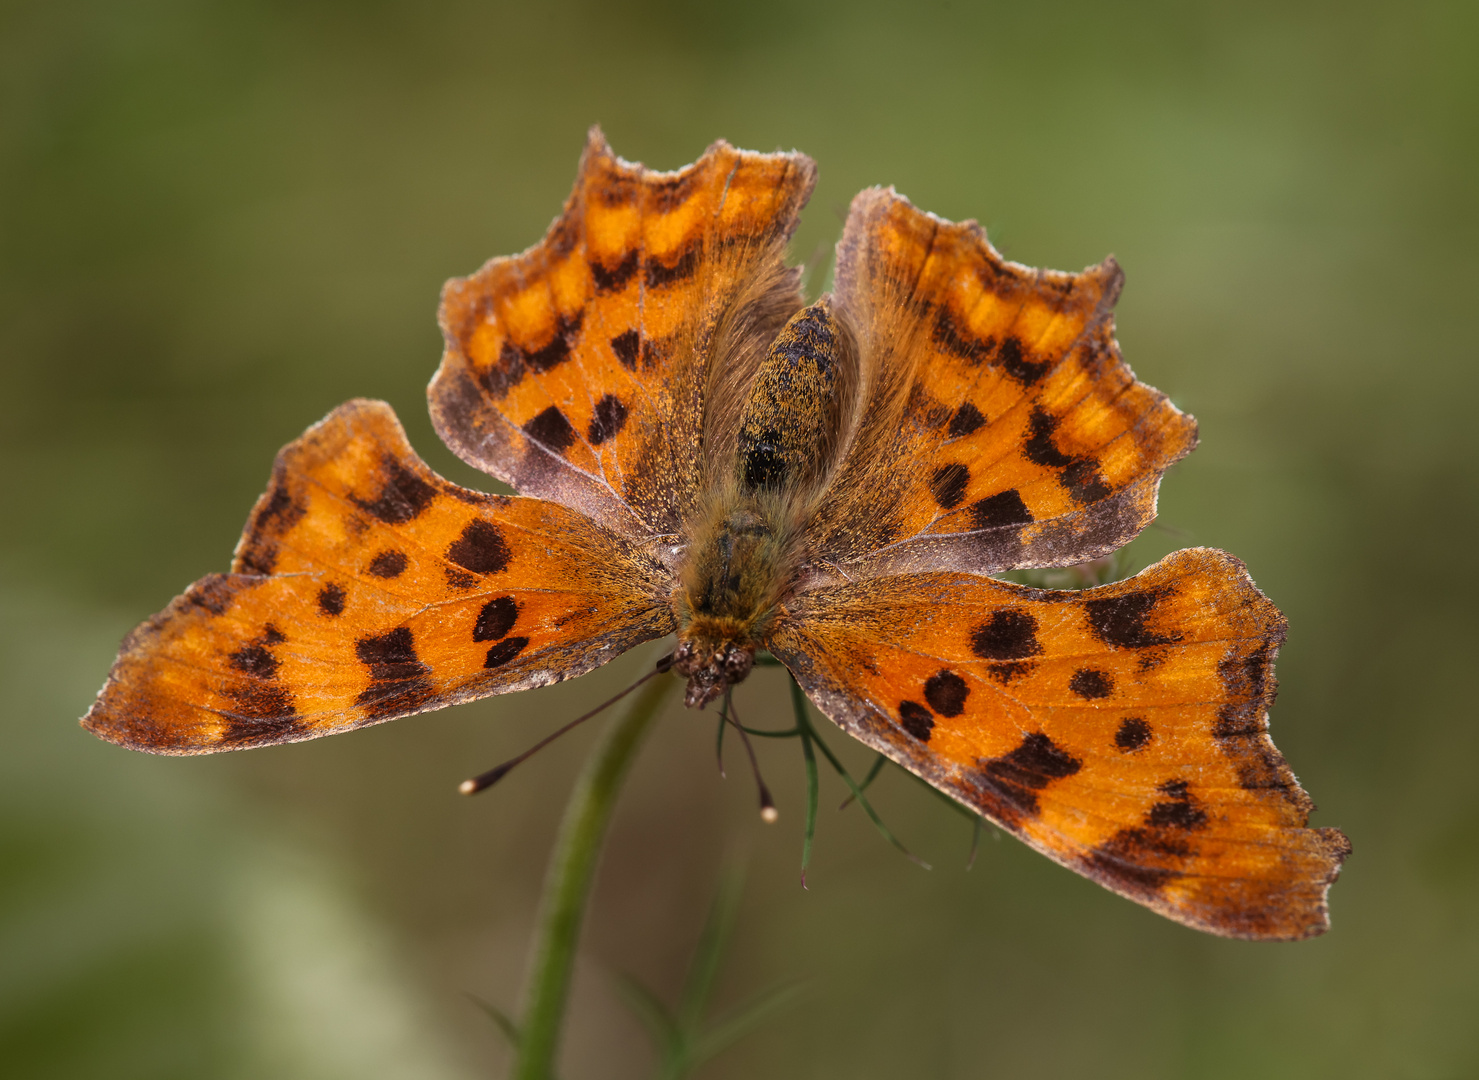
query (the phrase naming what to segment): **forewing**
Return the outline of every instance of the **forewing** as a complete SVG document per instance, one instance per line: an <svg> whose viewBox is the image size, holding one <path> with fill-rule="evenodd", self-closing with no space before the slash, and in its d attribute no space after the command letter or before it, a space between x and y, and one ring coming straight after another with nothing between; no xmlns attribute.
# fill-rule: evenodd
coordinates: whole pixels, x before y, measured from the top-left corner
<svg viewBox="0 0 1479 1080"><path fill-rule="evenodd" d="M435 476L414 454L388 404L362 400L346 403L279 454L269 490L255 506L229 574L205 577L130 634L100 696L82 723L99 736L132 748L161 753L201 753L308 739L488 695L544 685L586 672L642 641L671 632L673 622L663 601L665 573L653 557L573 510L539 499L483 495Z"/></svg>
<svg viewBox="0 0 1479 1080"><path fill-rule="evenodd" d="M1161 474L1195 445L1195 423L1157 391L1135 380L1115 342L1111 310L1123 278L1112 258L1079 274L1035 270L1002 260L976 222L951 223L920 211L893 191L874 188L855 198L838 251L837 295L855 324L870 389L852 452L837 475L811 533L811 561L839 565L848 577L938 569L981 571L1067 565L1098 557L1130 541L1153 517Z"/></svg>
<svg viewBox="0 0 1479 1080"><path fill-rule="evenodd" d="M1274 696L1273 660L1286 623L1233 557L1215 550L1191 549L1175 553L1128 581L1080 592L1041 591L966 574L936 573L875 579L804 593L788 605L769 644L819 706L845 730L1061 863L1178 921L1219 935L1294 940L1327 929L1326 893L1350 847L1339 830L1305 827L1313 806L1267 735L1267 709Z"/></svg>
<svg viewBox="0 0 1479 1080"><path fill-rule="evenodd" d="M428 391L437 432L460 457L521 491L569 505L629 537L676 536L692 512L701 480L704 392L715 344L748 316L735 308L750 305L763 312L762 325L740 328L770 335L800 303L798 275L783 268L784 247L815 181L815 166L802 154L755 154L717 142L697 162L675 173L657 173L615 158L598 130L593 128L570 199L542 242L517 257L494 259L469 278L451 280L444 290L440 315L446 346L441 366Z"/></svg>

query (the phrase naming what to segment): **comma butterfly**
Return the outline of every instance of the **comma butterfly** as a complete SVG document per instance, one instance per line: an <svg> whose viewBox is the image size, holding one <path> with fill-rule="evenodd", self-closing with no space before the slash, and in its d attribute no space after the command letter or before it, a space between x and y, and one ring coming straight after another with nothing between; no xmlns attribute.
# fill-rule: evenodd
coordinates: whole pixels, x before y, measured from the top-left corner
<svg viewBox="0 0 1479 1080"><path fill-rule="evenodd" d="M1175 920L1213 933L1243 938L1300 939L1327 929L1326 893L1350 847L1338 829L1306 827L1312 804L1265 732L1284 620L1233 556L1211 549L1180 550L1126 581L1080 591L1046 591L993 579L993 572L1080 564L1123 546L1153 519L1161 474L1196 444L1195 421L1134 377L1119 355L1111 314L1123 276L1112 258L1077 275L1029 268L1002 260L976 222L952 223L921 211L891 189L869 188L854 198L838 248L834 291L808 307L784 251L816 176L807 156L742 152L720 141L687 169L660 174L617 158L593 128L571 198L540 244L445 286L439 316L447 347L428 394L436 431L461 458L514 487L519 497L484 495L440 479L415 455L386 403L351 400L282 451L225 575L207 576L130 634L84 726L116 744L160 754L204 753L301 740L584 674L641 642L677 632L673 668L687 678L686 704L701 707L747 676L758 648L779 657L820 710L861 741L1064 865Z"/></svg>

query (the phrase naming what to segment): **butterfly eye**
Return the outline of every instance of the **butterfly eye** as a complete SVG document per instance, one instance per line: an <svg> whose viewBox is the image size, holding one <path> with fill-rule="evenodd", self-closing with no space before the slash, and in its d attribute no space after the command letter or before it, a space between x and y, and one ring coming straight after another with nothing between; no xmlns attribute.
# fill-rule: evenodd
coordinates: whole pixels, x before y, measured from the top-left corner
<svg viewBox="0 0 1479 1080"><path fill-rule="evenodd" d="M680 642L672 656L672 668L685 675L692 675L699 665L696 660L693 642L686 640Z"/></svg>
<svg viewBox="0 0 1479 1080"><path fill-rule="evenodd" d="M732 684L743 680L748 674L753 666L753 652L733 644L725 645L722 657L722 665L724 678L727 683Z"/></svg>

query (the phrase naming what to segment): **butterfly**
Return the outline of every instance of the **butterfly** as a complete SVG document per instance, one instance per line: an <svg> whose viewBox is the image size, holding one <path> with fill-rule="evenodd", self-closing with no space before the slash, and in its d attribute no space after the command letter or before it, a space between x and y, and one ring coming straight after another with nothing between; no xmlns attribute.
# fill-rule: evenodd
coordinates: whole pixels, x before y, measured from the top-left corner
<svg viewBox="0 0 1479 1080"><path fill-rule="evenodd" d="M1111 319L1123 275L1112 258L1073 275L1005 262L975 222L953 223L919 210L892 189L869 188L853 199L836 255L834 290L810 305L784 251L817 175L804 154L743 152L719 141L691 166L666 174L620 160L592 128L571 197L540 243L445 285L439 313L446 351L427 392L436 432L462 459L513 487L518 496L481 494L438 477L416 456L388 404L350 400L282 451L236 549L230 574L207 576L130 634L83 726L121 746L162 754L197 754L297 741L581 675L647 640L677 634L671 665L686 681L686 704L700 708L745 679L759 649L778 657L821 711L859 740L1062 864L1179 922L1228 937L1296 940L1327 929L1327 891L1351 847L1339 830L1306 826L1312 804L1266 733L1285 621L1232 555L1205 548L1178 551L1126 581L1078 591L1037 590L990 576L1007 570L1075 565L1117 550L1153 520L1161 474L1196 445L1196 422L1134 376L1121 358Z"/></svg>

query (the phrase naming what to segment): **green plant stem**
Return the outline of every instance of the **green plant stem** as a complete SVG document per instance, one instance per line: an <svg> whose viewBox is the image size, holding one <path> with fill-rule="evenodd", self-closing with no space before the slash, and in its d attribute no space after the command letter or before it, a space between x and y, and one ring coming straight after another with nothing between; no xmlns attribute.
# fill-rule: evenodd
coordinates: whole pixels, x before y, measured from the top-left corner
<svg viewBox="0 0 1479 1080"><path fill-rule="evenodd" d="M586 763L567 804L545 882L534 950L524 989L522 1021L512 1077L522 1080L551 1080L565 1014L581 926L605 835L624 777L674 680L659 675L640 691L626 712L607 728Z"/></svg>

